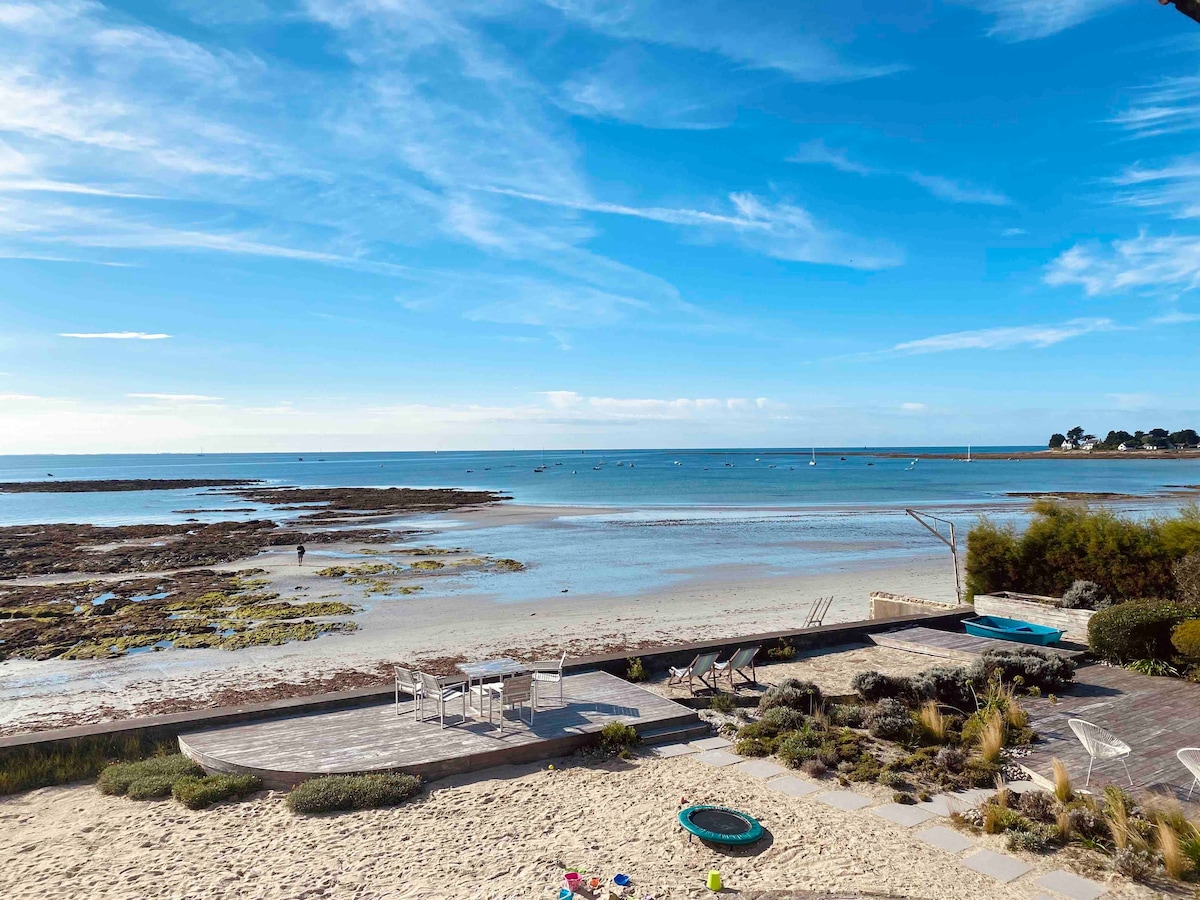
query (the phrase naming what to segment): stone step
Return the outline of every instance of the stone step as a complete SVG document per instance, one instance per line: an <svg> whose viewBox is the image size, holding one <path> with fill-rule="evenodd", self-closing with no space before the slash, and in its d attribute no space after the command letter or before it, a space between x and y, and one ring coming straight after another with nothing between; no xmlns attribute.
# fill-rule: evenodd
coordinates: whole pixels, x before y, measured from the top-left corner
<svg viewBox="0 0 1200 900"><path fill-rule="evenodd" d="M647 730L640 734L642 744L650 746L671 743L686 743L711 733L710 726L704 721L695 721Z"/></svg>

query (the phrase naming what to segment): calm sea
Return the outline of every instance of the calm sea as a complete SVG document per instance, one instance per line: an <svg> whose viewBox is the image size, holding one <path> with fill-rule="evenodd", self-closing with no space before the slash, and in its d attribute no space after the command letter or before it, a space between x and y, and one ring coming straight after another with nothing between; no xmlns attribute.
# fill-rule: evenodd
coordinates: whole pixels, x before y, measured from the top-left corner
<svg viewBox="0 0 1200 900"><path fill-rule="evenodd" d="M1153 498L1167 487L1200 483L1200 462L1188 460L974 460L920 460L864 455L861 447L819 452L813 467L809 450L673 450L303 454L0 456L0 481L131 478L255 478L274 483L314 486L393 486L477 488L504 491L518 503L596 507L596 513L548 522L470 529L460 534L453 513L419 520L455 535L436 539L530 564L527 572L501 578L444 579L438 583L445 594L490 593L502 600L534 600L561 592L627 594L659 589L699 576L776 575L838 571L944 556L946 550L902 512L906 506L934 508L966 529L984 512L1000 521L1022 523L1029 500L1013 493L1049 491L1113 492L1146 498L1114 504L1137 515L1180 502ZM106 525L146 522L212 521L268 515L273 511L210 489L153 492L0 495L0 525L79 521ZM978 447L978 453L1036 449Z"/></svg>

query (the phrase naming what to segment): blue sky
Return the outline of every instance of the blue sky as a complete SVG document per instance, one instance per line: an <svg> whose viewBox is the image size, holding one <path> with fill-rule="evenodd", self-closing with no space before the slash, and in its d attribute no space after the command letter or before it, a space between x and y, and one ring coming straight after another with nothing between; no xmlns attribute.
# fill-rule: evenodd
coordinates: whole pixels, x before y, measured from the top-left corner
<svg viewBox="0 0 1200 900"><path fill-rule="evenodd" d="M0 452L101 451L1041 443L1052 430L1198 426L1196 337L1200 332L1200 24L1145 0L991 0L779 3L389 0L158 0L152 3L45 0L0 4Z"/></svg>

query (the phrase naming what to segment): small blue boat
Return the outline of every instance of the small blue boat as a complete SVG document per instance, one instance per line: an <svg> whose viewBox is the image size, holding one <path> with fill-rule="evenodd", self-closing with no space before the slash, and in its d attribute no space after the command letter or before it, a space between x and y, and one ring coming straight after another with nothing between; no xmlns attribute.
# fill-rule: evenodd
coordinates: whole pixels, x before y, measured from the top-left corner
<svg viewBox="0 0 1200 900"><path fill-rule="evenodd" d="M1053 645L1062 639L1063 630L1007 618L992 616L976 616L962 621L967 633L975 636L1045 646Z"/></svg>

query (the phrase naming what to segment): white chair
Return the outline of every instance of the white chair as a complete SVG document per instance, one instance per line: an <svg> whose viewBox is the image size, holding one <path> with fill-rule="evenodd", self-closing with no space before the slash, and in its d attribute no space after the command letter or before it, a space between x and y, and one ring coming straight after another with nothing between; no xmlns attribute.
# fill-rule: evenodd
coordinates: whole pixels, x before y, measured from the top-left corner
<svg viewBox="0 0 1200 900"><path fill-rule="evenodd" d="M761 648L761 644L745 648L739 648L730 659L723 663L719 662L714 662L715 677L718 682L723 673L728 677L731 692L736 690L734 683L734 674L741 674L748 684L753 685L757 683L754 662L756 656ZM750 674L746 676L747 669Z"/></svg>
<svg viewBox="0 0 1200 900"><path fill-rule="evenodd" d="M1197 785L1200 785L1200 747L1193 747L1191 748L1184 748L1177 751L1177 757L1193 777L1193 782L1189 789L1187 800L1190 800L1192 793Z"/></svg>
<svg viewBox="0 0 1200 900"><path fill-rule="evenodd" d="M668 685L687 683L691 696L695 695L695 681L699 681L703 686L715 691L715 684L708 681L706 677L713 669L718 653L713 652L698 655L687 667L681 668L669 667L670 677L668 681Z"/></svg>
<svg viewBox="0 0 1200 900"><path fill-rule="evenodd" d="M461 699L462 705L462 719L466 721L466 711L467 691L464 679L456 677L437 677L424 672L418 673L421 689L421 701L418 718L423 721L425 703L433 702L441 727L445 728L445 714L447 704L454 700Z"/></svg>
<svg viewBox="0 0 1200 900"><path fill-rule="evenodd" d="M534 682L532 673L508 677L496 682L478 685L471 690L480 694L480 708L483 708L483 698L487 698L487 713L489 724L492 719L492 709L494 701L499 707L499 732L504 733L504 709L515 705L518 709L518 720L521 721L521 710L527 706L529 711L529 724L532 728L534 713L533 691Z"/></svg>
<svg viewBox="0 0 1200 900"><path fill-rule="evenodd" d="M564 651L556 670L541 670L535 669L532 674L535 689L534 706L538 702L537 693L540 684L558 684L558 703L563 704L563 670L567 655Z"/></svg>
<svg viewBox="0 0 1200 900"><path fill-rule="evenodd" d="M1133 781L1124 758L1131 754L1131 747L1104 728L1081 719L1069 719L1068 724L1089 755L1089 764L1085 786L1090 785L1090 774L1093 763L1097 760L1103 761L1113 759L1120 759L1132 787Z"/></svg>
<svg viewBox="0 0 1200 900"><path fill-rule="evenodd" d="M421 703L422 687L413 671L400 666L394 666L395 682L395 703L397 716L401 714L400 703L401 694L412 695L414 704L413 712L416 719Z"/></svg>

